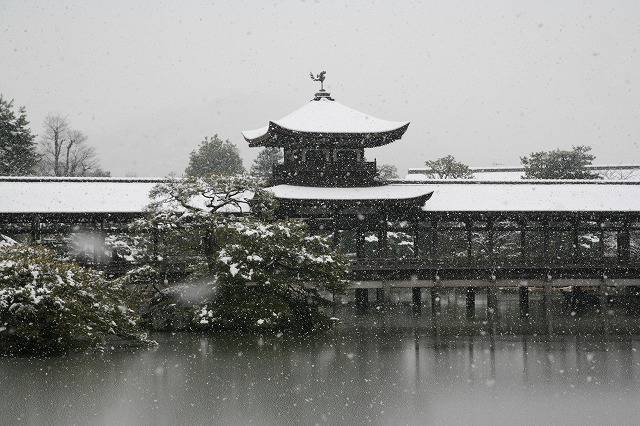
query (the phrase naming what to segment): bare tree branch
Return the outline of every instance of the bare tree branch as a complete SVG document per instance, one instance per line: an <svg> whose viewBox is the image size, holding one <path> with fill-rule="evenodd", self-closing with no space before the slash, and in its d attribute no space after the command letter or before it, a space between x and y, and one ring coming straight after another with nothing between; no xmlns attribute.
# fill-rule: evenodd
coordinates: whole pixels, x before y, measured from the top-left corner
<svg viewBox="0 0 640 426"><path fill-rule="evenodd" d="M50 114L44 119L44 132L40 139L40 151L41 157L39 167L40 174L58 176L101 176L108 175L108 172L104 172L100 167L95 148L86 145L88 138L82 131L71 129L68 117L57 114Z"/></svg>

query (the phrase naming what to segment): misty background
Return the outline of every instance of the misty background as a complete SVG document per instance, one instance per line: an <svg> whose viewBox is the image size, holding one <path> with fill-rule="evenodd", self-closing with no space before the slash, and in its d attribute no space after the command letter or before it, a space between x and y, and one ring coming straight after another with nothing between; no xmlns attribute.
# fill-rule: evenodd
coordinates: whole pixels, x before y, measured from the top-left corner
<svg viewBox="0 0 640 426"><path fill-rule="evenodd" d="M521 156L531 152L582 145L592 146L596 164L640 163L640 97L638 93L640 62L640 1L504 1L478 2L474 0L409 2L352 1L347 3L322 1L131 2L127 1L0 1L0 94L26 107L32 133L41 134L44 117L49 113L67 114L72 127L86 133L103 166L115 176L161 176L185 171L189 154L205 137L216 134L237 144L247 169L260 150L249 148L239 132L265 126L269 120L277 120L310 101L320 85L309 78L309 72L327 71L325 87L339 103L383 119L412 122L405 136L396 143L368 151L368 159L396 165L402 177L410 167L450 154L470 166L519 165Z"/></svg>

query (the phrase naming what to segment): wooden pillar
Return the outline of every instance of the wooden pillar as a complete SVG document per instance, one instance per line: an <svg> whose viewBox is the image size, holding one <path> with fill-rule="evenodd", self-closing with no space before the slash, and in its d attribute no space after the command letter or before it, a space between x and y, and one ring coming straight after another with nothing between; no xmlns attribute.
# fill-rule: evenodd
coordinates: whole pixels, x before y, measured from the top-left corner
<svg viewBox="0 0 640 426"><path fill-rule="evenodd" d="M526 231L526 227L527 223L525 219L518 222L520 230L520 256L522 264L524 265L528 263L529 255L527 250Z"/></svg>
<svg viewBox="0 0 640 426"><path fill-rule="evenodd" d="M441 301L440 288L439 286L435 286L431 288L431 306L432 314L433 316L440 315L441 311Z"/></svg>
<svg viewBox="0 0 640 426"><path fill-rule="evenodd" d="M430 239L430 252L429 259L434 263L438 261L438 251L437 253L438 245L438 237L437 230L438 220L434 218L431 222Z"/></svg>
<svg viewBox="0 0 640 426"><path fill-rule="evenodd" d="M487 220L488 234L488 254L490 262L493 265L495 261L494 246L494 220L495 219L491 218Z"/></svg>
<svg viewBox="0 0 640 426"><path fill-rule="evenodd" d="M549 312L551 305L551 286L550 282L545 282L543 288L543 315L545 315L546 316Z"/></svg>
<svg viewBox="0 0 640 426"><path fill-rule="evenodd" d="M159 229L155 226L152 230L152 253L154 261L158 260L159 254Z"/></svg>
<svg viewBox="0 0 640 426"><path fill-rule="evenodd" d="M495 321L498 316L498 306L497 293L497 289L495 285L495 282L491 282L487 289L487 318L491 321Z"/></svg>
<svg viewBox="0 0 640 426"><path fill-rule="evenodd" d="M332 246L333 248L337 248L340 246L340 242L339 223L339 211L338 209L334 209L332 213L332 219L331 223L332 227L332 236L331 240Z"/></svg>
<svg viewBox="0 0 640 426"><path fill-rule="evenodd" d="M473 263L472 258L472 234L471 227L473 222L465 222L466 232L466 240L467 264L470 264L469 265Z"/></svg>
<svg viewBox="0 0 640 426"><path fill-rule="evenodd" d="M387 228L386 225L382 231L378 231L378 257L383 258L388 258L389 256L388 237Z"/></svg>
<svg viewBox="0 0 640 426"><path fill-rule="evenodd" d="M635 316L640 314L640 286L628 286L626 289L627 300L626 307L627 314Z"/></svg>
<svg viewBox="0 0 640 426"><path fill-rule="evenodd" d="M475 288L473 287L466 287L466 317L467 319L471 319L475 318Z"/></svg>
<svg viewBox="0 0 640 426"><path fill-rule="evenodd" d="M553 334L553 322L551 306L551 288L552 290L551 281L551 276L548 276L544 284L543 291L543 315L545 323L547 336Z"/></svg>
<svg viewBox="0 0 640 426"><path fill-rule="evenodd" d="M607 315L608 307L608 298L606 282L607 278L606 276L603 276L599 289L598 294L599 298L599 310L602 315Z"/></svg>
<svg viewBox="0 0 640 426"><path fill-rule="evenodd" d="M579 313L584 307L584 291L581 287L577 286L573 286L571 289L571 308L574 312Z"/></svg>
<svg viewBox="0 0 640 426"><path fill-rule="evenodd" d="M36 215L32 217L31 228L31 242L32 244L41 243L41 227L40 216Z"/></svg>
<svg viewBox="0 0 640 426"><path fill-rule="evenodd" d="M364 232L363 228L359 227L355 229L356 233L356 256L357 258L361 258L365 257L364 254Z"/></svg>
<svg viewBox="0 0 640 426"><path fill-rule="evenodd" d="M382 288L376 288L376 300L377 304L382 305L384 305L386 301L385 296L386 296L385 292L385 288L384 287Z"/></svg>
<svg viewBox="0 0 640 426"><path fill-rule="evenodd" d="M355 303L357 308L360 309L366 309L368 306L368 289L364 288L357 288L359 289L355 289Z"/></svg>
<svg viewBox="0 0 640 426"><path fill-rule="evenodd" d="M630 259L630 242L629 223L624 221L623 225L623 229L617 232L617 259L619 263L628 263Z"/></svg>
<svg viewBox="0 0 640 426"><path fill-rule="evenodd" d="M495 279L493 277L487 290L487 322L489 333L492 335L496 335L497 331L499 317L498 300L498 288L497 288Z"/></svg>
<svg viewBox="0 0 640 426"><path fill-rule="evenodd" d="M600 241L599 248L599 262L600 264L604 264L605 260L605 247L604 234L603 221L601 218L598 222L599 230L599 237Z"/></svg>
<svg viewBox="0 0 640 426"><path fill-rule="evenodd" d="M340 245L340 235L335 223L335 218L334 220L334 224L331 241L332 246L334 249L339 247Z"/></svg>
<svg viewBox="0 0 640 426"><path fill-rule="evenodd" d="M419 228L418 223L414 221L411 226L411 228L413 236L413 256L416 258L420 257L421 252L420 245L419 232Z"/></svg>
<svg viewBox="0 0 640 426"><path fill-rule="evenodd" d="M97 264L101 263L104 252L105 238L104 223L103 219L98 225L98 222L94 222L93 237L93 263Z"/></svg>
<svg viewBox="0 0 640 426"><path fill-rule="evenodd" d="M543 232L543 263L548 264L550 257L549 249L550 243L550 231L549 227L550 227L549 219L545 218L542 222Z"/></svg>
<svg viewBox="0 0 640 426"><path fill-rule="evenodd" d="M529 290L528 286L519 286L519 300L520 314L521 318L525 318L529 316Z"/></svg>
<svg viewBox="0 0 640 426"><path fill-rule="evenodd" d="M421 288L419 287L412 287L412 306L414 313L420 313L421 311L422 306L421 293Z"/></svg>
<svg viewBox="0 0 640 426"><path fill-rule="evenodd" d="M383 214L382 233L382 257L387 258L391 256L391 253L389 249L388 232L389 231L388 224L388 215L386 212Z"/></svg>
<svg viewBox="0 0 640 426"><path fill-rule="evenodd" d="M574 218L571 222L572 231L573 249L573 261L575 265L580 263L581 256L579 238L579 218Z"/></svg>

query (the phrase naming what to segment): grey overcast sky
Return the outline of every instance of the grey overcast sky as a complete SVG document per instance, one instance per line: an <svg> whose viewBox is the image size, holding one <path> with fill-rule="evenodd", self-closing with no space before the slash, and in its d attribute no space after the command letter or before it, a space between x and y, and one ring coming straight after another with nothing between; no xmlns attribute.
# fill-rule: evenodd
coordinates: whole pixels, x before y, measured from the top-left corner
<svg viewBox="0 0 640 426"><path fill-rule="evenodd" d="M33 132L40 133L46 113L67 113L74 128L84 131L98 151L104 168L116 175L162 176L172 172L183 173L189 154L205 136L216 134L237 144L248 168L258 151L247 147L239 131L258 128L295 110L311 99L319 84L310 80L309 72L328 71L325 87L337 101L357 110L391 121L412 121L402 141L369 151L368 158L396 165L402 175L429 160L449 154L470 165L519 165L519 157L534 151L590 145L600 164L640 163L640 0L593 0L482 1L472 0L410 1L118 1L28 1L0 0L0 93L26 108Z"/></svg>

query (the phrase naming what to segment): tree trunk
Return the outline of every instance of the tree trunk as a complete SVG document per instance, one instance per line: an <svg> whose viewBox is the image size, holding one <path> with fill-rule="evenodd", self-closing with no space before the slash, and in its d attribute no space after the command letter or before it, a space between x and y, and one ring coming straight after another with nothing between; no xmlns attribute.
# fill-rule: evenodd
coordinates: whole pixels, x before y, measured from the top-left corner
<svg viewBox="0 0 640 426"><path fill-rule="evenodd" d="M64 171L64 176L70 176L70 153L73 145L73 141L69 139L69 141L66 148L66 159Z"/></svg>
<svg viewBox="0 0 640 426"><path fill-rule="evenodd" d="M204 236L202 237L202 241L203 251L205 256L209 271L212 272L215 270L215 263L214 256L217 252L218 246L217 248L216 239L214 233L210 231L206 231Z"/></svg>
<svg viewBox="0 0 640 426"><path fill-rule="evenodd" d="M56 132L54 134L54 174L55 176L59 176L61 175L60 170L60 156L63 142L60 137L60 133Z"/></svg>

